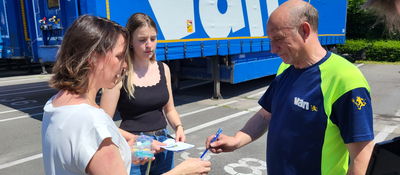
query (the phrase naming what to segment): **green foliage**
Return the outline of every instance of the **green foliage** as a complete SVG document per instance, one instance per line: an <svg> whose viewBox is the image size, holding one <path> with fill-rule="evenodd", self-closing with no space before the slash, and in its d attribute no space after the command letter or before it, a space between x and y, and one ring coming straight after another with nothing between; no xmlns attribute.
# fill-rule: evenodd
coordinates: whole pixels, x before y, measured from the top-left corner
<svg viewBox="0 0 400 175"><path fill-rule="evenodd" d="M379 40L374 41L372 40L346 40L346 44L337 46L339 53L343 54L347 54L349 55L348 59L353 60L358 60L379 61L387 61L391 62L400 61L400 41L394 40L385 41Z"/></svg>
<svg viewBox="0 0 400 175"><path fill-rule="evenodd" d="M346 27L347 31L346 33L346 37L352 39L376 39L374 40L383 39L399 39L400 37L398 34L391 34L386 30L382 19L379 18L372 12L363 8L363 4L367 1L365 0L348 0L347 19Z"/></svg>
<svg viewBox="0 0 400 175"><path fill-rule="evenodd" d="M344 54L351 61L359 60L368 61L386 61L391 62L400 61L400 34L389 34L385 28L384 24L380 18L379 18L372 12L363 8L363 4L364 4L366 0L348 0L347 18L347 22L346 26L347 30L346 35L347 39L345 45L339 45L338 48L339 53ZM396 39L386 41L385 40L389 39Z"/></svg>
<svg viewBox="0 0 400 175"><path fill-rule="evenodd" d="M378 38L381 36L375 36L377 35L376 31L373 30L376 19L376 17L374 16L369 12L363 9L362 8L363 3L364 5L365 0L349 0L348 2L347 17L347 21L346 25L347 31L347 38L355 39L364 38Z"/></svg>
<svg viewBox="0 0 400 175"><path fill-rule="evenodd" d="M341 53L353 53L353 54L366 49L367 48L371 46L371 42L370 44L367 40L346 40L346 41L345 45L340 45L338 48Z"/></svg>
<svg viewBox="0 0 400 175"><path fill-rule="evenodd" d="M366 60L375 61L387 61L391 62L400 61L400 41L397 41L392 40L388 41L377 41L373 42L372 47L366 50Z"/></svg>

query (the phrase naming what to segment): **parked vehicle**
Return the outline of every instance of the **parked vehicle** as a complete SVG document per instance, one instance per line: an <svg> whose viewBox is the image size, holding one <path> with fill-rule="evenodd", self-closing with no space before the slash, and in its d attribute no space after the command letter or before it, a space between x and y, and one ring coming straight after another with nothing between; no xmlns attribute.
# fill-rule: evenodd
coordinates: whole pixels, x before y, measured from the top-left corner
<svg viewBox="0 0 400 175"><path fill-rule="evenodd" d="M130 15L137 12L143 12L152 17L156 22L158 30L157 60L165 61L169 63L171 67L175 88L181 79L197 79L214 81L215 87L214 97L220 97L219 82L238 83L274 74L282 60L279 57L270 53L270 46L269 39L266 33L266 24L270 13L285 0L172 0L168 1L154 0L0 0L1 54L1 59L10 59L14 58L27 59L32 62L46 63L55 61L55 56L67 28L79 15L88 14L109 18L125 26ZM345 40L346 8L347 0L337 0L333 1L310 1L319 10L320 16L319 30L321 44L326 45L342 44Z"/></svg>

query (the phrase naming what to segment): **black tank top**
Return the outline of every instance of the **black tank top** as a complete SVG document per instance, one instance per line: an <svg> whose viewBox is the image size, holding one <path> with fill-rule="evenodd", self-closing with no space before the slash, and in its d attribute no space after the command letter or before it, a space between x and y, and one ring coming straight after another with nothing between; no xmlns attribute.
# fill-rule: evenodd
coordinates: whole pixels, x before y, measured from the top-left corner
<svg viewBox="0 0 400 175"><path fill-rule="evenodd" d="M162 62L157 62L159 68L160 76L160 80L157 84L152 86L144 87L135 86L134 97L128 98L128 95L124 88L121 88L120 93L120 97L118 102L117 109L120 113L122 120L120 128L125 130L129 132L142 132L153 131L165 128L167 125L166 119L163 112L163 108L167 103L169 99L169 94L167 89L165 76L164 67Z"/></svg>

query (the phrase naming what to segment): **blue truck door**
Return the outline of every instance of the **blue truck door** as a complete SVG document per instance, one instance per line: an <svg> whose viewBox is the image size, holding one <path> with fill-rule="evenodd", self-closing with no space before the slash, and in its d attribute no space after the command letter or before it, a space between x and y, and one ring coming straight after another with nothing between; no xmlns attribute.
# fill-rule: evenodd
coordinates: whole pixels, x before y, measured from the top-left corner
<svg viewBox="0 0 400 175"><path fill-rule="evenodd" d="M29 48L29 44L30 40L28 32L28 26L26 25L25 2L22 0L0 0L0 22L2 38L2 54L1 58L25 58L31 56Z"/></svg>
<svg viewBox="0 0 400 175"><path fill-rule="evenodd" d="M62 40L62 37L66 30L78 16L78 0L67 0L69 1L61 0L37 0L40 8L39 14L40 14L39 18L33 22L37 29L38 35L40 39L38 39L38 57L36 62L55 62L55 56L58 50Z"/></svg>

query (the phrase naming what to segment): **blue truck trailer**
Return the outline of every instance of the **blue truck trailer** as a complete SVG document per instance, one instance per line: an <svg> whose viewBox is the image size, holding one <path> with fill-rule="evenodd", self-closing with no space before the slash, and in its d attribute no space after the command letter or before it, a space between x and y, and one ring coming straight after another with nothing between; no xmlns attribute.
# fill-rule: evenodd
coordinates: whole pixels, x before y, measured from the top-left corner
<svg viewBox="0 0 400 175"><path fill-rule="evenodd" d="M282 60L278 56L270 53L270 42L266 32L266 23L271 12L286 0L148 0L0 0L0 24L1 28L0 51L0 59L26 59L32 62L46 63L55 61L55 57L66 30L79 15L86 14L105 17L124 25L133 13L140 12L148 14L156 22L158 30L156 56L157 60L169 62L171 68L175 87L179 85L179 79L196 79L214 81L214 97L220 97L219 82L238 83L274 74ZM314 5L320 13L319 38L323 45L343 44L345 40L346 12L347 0L314 0L309 3Z"/></svg>

